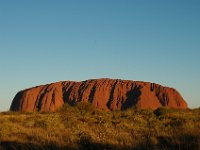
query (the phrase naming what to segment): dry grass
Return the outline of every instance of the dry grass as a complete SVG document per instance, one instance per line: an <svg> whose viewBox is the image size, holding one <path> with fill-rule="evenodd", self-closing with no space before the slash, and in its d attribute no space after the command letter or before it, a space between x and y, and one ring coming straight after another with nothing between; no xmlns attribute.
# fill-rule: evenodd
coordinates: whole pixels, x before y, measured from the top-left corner
<svg viewBox="0 0 200 150"><path fill-rule="evenodd" d="M165 150L170 149L187 149L200 150L200 109L188 110L177 110L162 108L155 110L157 111L147 110L130 109L125 111L107 112L94 109L92 106L81 103L74 107L67 105L62 108L60 112L54 113L20 113L6 112L0 114L0 150L7 149L24 149L69 149L161 149Z"/></svg>

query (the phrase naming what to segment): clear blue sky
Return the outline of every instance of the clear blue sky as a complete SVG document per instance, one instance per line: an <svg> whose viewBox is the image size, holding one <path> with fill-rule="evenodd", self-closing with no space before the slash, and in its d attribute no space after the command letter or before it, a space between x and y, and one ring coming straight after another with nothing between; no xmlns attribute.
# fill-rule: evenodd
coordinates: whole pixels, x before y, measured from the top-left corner
<svg viewBox="0 0 200 150"><path fill-rule="evenodd" d="M102 77L149 81L176 88L186 100L191 108L200 107L200 93L199 89L200 83L200 0L167 0L163 1L159 0L98 0L30 0L0 0L0 111L8 110L13 98L18 91L26 88L42 84L63 80L83 80L93 78L102 78Z"/></svg>

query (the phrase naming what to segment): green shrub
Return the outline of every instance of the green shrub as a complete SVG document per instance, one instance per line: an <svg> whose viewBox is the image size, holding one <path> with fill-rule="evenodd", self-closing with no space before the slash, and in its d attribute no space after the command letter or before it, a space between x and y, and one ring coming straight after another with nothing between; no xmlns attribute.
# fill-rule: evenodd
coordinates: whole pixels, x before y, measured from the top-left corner
<svg viewBox="0 0 200 150"><path fill-rule="evenodd" d="M46 129L47 128L47 124L45 120L36 120L34 124L34 127Z"/></svg>
<svg viewBox="0 0 200 150"><path fill-rule="evenodd" d="M87 113L93 113L91 112L95 111L95 109L93 105L89 103L85 102L78 102L77 104L76 102L76 106L75 104L76 108L81 115L85 115Z"/></svg>
<svg viewBox="0 0 200 150"><path fill-rule="evenodd" d="M170 108L164 107L161 107L157 108L155 111L154 109L154 113L156 116L160 116L164 115L177 111L177 110Z"/></svg>

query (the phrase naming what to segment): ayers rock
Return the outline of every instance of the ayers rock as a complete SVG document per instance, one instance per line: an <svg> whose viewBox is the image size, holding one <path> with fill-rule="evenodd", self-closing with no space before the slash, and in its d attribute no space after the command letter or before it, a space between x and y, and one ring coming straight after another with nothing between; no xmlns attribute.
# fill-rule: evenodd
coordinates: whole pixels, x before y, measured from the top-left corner
<svg viewBox="0 0 200 150"><path fill-rule="evenodd" d="M178 108L183 109L187 108L187 104L182 97L176 90L172 88L166 87L153 83L137 81L126 80L112 79L94 79L80 82L68 81L54 83L35 87L21 91L16 95L12 102L10 109L11 111L32 112L40 111L45 112L49 112L58 110L64 103L68 103L72 105L78 102L87 102L100 109L109 110L122 110L133 107L142 108L146 108L155 109L159 107L164 106L172 108Z"/></svg>

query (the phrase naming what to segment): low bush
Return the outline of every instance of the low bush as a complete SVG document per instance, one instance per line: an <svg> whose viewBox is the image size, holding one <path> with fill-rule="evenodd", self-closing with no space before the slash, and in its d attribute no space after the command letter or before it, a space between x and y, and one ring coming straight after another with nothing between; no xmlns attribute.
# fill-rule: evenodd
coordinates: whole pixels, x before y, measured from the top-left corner
<svg viewBox="0 0 200 150"><path fill-rule="evenodd" d="M130 109L122 111L104 111L98 110L90 105L83 103L77 103L77 105L73 106L67 104L61 108L60 112L54 113L33 113L29 114L23 113L0 113L0 150L19 149L99 149L157 149L192 149L196 150L200 149L200 109L188 110L177 110L165 108L159 108L154 111L150 110Z"/></svg>
<svg viewBox="0 0 200 150"><path fill-rule="evenodd" d="M156 108L158 109L154 110L154 114L157 116L161 116L164 115L178 111L179 110L175 109L164 107L159 107L161 108Z"/></svg>

